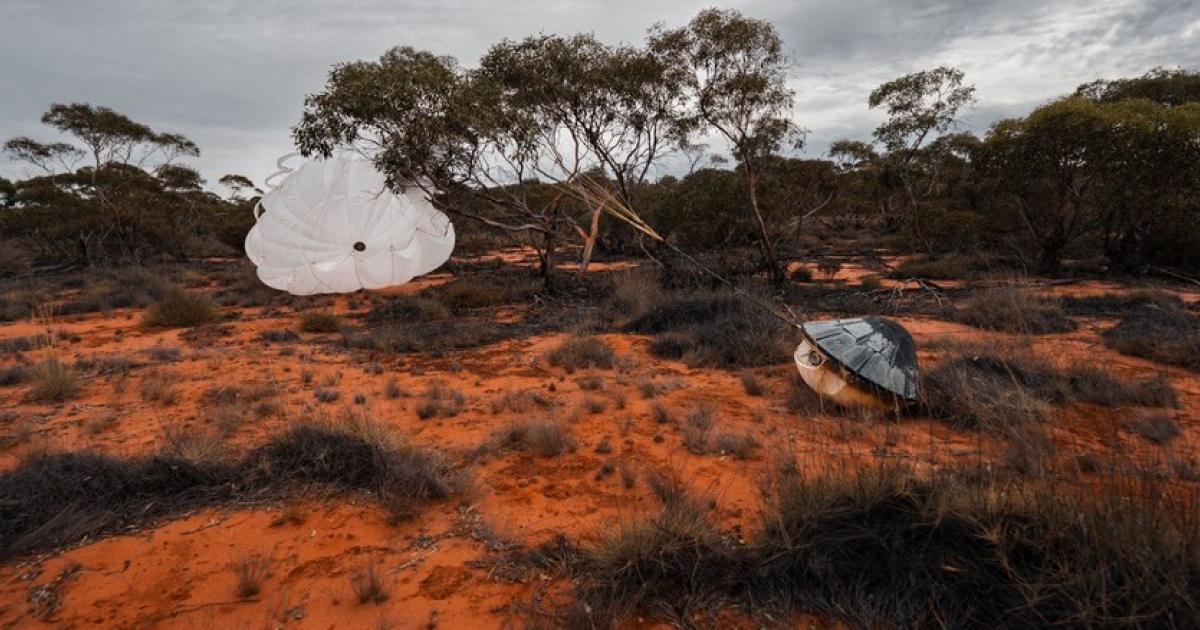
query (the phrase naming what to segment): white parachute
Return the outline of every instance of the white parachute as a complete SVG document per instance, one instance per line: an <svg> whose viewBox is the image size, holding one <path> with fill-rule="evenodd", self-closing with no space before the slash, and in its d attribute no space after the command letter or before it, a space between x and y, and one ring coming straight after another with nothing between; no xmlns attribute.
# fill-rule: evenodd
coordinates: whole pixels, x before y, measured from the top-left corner
<svg viewBox="0 0 1200 630"><path fill-rule="evenodd" d="M262 197L256 210L256 223L246 237L245 248L249 259L256 265L259 278L269 286L296 295L350 292L402 284L436 269L450 257L456 238L450 219L434 208L425 193L415 186L398 195L387 188L384 176L368 160L342 155L328 160L309 160L293 171L282 165L286 158L280 160L281 171L267 180L286 173L285 179Z"/></svg>

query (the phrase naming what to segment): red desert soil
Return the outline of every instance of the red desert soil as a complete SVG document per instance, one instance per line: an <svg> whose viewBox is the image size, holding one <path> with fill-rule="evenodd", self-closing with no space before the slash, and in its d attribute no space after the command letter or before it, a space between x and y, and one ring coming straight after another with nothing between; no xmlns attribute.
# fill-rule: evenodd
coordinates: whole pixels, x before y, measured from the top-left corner
<svg viewBox="0 0 1200 630"><path fill-rule="evenodd" d="M398 525L387 524L383 511L362 495L315 497L298 504L213 509L44 555L11 559L0 565L0 627L228 628L495 627L528 614L528 603L542 588L559 597L567 585L537 574L515 584L476 562L496 540L533 546L561 533L584 544L604 527L657 510L660 505L644 481L647 471L676 471L694 488L712 496L717 520L728 531L749 531L760 514L759 487L779 453L794 452L802 469L816 473L852 469L864 462L897 460L922 468L992 461L1003 448L999 438L955 430L921 416L894 421L831 409L811 416L789 412L782 399L794 366L785 363L753 371L766 384L765 396L748 396L737 371L694 368L650 356L646 336L602 334L620 358L618 368L566 374L545 357L566 335L536 336L435 356L346 351L337 335L301 333L297 342L263 342L259 332L298 328L298 314L288 308L220 308L227 330L183 337L180 330L144 330L138 309L0 325L0 339L39 334L51 326L60 340L56 347L26 352L20 360L32 363L54 354L66 361L125 358L145 364L128 372L88 379L79 397L64 403L31 403L25 386L0 388L0 408L16 414L9 431L21 431L20 443L0 452L0 469L11 469L27 452L88 449L119 455L145 454L162 447L168 433L215 434L219 427L205 393L224 386L260 391L275 404L246 412L228 434L230 445L247 448L306 416L338 421L367 416L412 436L413 443L446 453L464 469L470 488ZM1169 410L1183 434L1168 446L1156 446L1126 430L1122 410L1077 406L1061 411L1051 431L1064 462L1076 453L1101 452L1133 462L1161 461L1190 453L1199 436L1200 380L1195 373L1121 355L1104 348L1097 333L1112 321L1085 319L1074 333L1034 337L1033 349L1050 358L1101 363L1126 376L1166 375L1179 393L1180 406ZM745 460L725 454L690 454L677 427L656 422L652 406L659 401L681 416L700 403L715 407L716 431L752 435L760 446ZM503 427L538 415L560 419L569 426L576 448L555 458L515 451L472 454ZM1008 337L940 320L900 318L916 338L923 368L937 365L949 340L997 343ZM440 382L462 391L466 404L456 416L420 419L415 410L427 385ZM259 595L239 600L232 563L259 555L269 566ZM388 599L360 605L351 589L351 576L372 564L382 576ZM492 407L506 393L538 392L554 406L518 413ZM1083 282L1049 289L1058 294L1090 294L1124 290L1118 285ZM142 382L155 377L166 380L175 400L144 400ZM329 298L333 310L348 316L366 312L362 299ZM649 379L667 389L651 401L637 387ZM315 388L336 389L339 400L323 404L314 397ZM442 273L402 289L409 292L448 279ZM857 282L863 270L844 266L834 275ZM598 377L602 389L584 391L580 377ZM390 399L384 392L391 379L405 395ZM636 476L629 489L622 478Z"/></svg>

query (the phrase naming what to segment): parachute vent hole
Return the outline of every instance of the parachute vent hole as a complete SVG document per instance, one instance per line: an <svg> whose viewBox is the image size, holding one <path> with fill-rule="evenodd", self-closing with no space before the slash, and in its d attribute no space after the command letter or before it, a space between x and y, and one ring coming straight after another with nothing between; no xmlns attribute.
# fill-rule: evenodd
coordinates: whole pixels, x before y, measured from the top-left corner
<svg viewBox="0 0 1200 630"><path fill-rule="evenodd" d="M356 251L360 252L365 251L366 246L364 242L359 241L359 242L354 243L353 248Z"/></svg>

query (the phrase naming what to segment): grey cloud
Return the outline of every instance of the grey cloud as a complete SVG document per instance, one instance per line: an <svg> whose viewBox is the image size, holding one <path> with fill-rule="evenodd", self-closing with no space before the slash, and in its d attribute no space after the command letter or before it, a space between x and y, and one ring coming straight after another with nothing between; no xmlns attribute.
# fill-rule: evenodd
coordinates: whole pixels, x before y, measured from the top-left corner
<svg viewBox="0 0 1200 630"><path fill-rule="evenodd" d="M640 42L652 24L683 25L701 5L680 0L542 0L505 4L475 0L234 1L128 0L73 2L66 0L7 0L0 18L0 141L16 135L54 138L37 120L50 103L80 101L110 106L158 129L186 134L200 145L204 156L196 163L211 183L226 172L240 172L260 181L273 170L274 157L291 151L289 129L299 117L305 95L320 90L331 67L338 62L375 58L391 46L408 45L454 56L468 67L495 41L540 33L594 32L605 41ZM1156 65L1200 67L1200 9L1189 0L1086 2L952 0L841 0L837 2L746 0L716 3L774 22L795 59L796 118L810 132L808 153L818 156L834 138L868 138L880 115L866 109L867 94L880 83L897 75L947 63L961 67L979 88L980 108L966 116L965 127L982 134L995 116L1017 115L1092 78L1137 75ZM0 175L21 176L23 167L0 161Z"/></svg>

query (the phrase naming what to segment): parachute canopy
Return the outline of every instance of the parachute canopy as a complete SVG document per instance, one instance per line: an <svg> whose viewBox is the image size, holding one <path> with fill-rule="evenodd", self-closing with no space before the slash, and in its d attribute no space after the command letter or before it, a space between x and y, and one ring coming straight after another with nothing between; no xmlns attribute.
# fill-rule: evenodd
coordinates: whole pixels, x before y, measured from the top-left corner
<svg viewBox="0 0 1200 630"><path fill-rule="evenodd" d="M398 195L387 188L385 178L368 160L350 157L337 157L326 160L309 160L289 174L260 200L255 226L248 233L245 244L248 257L256 265L259 278L269 286L297 295L349 292L403 284L442 265L452 252L456 237L448 217L435 209L421 189L413 187Z"/></svg>
<svg viewBox="0 0 1200 630"><path fill-rule="evenodd" d="M895 399L905 405L919 402L919 391L915 345L909 332L897 322L881 318L855 318L809 322L802 327L805 338L798 348L794 357L802 377L814 390L850 402L861 403L864 392L886 400Z"/></svg>

